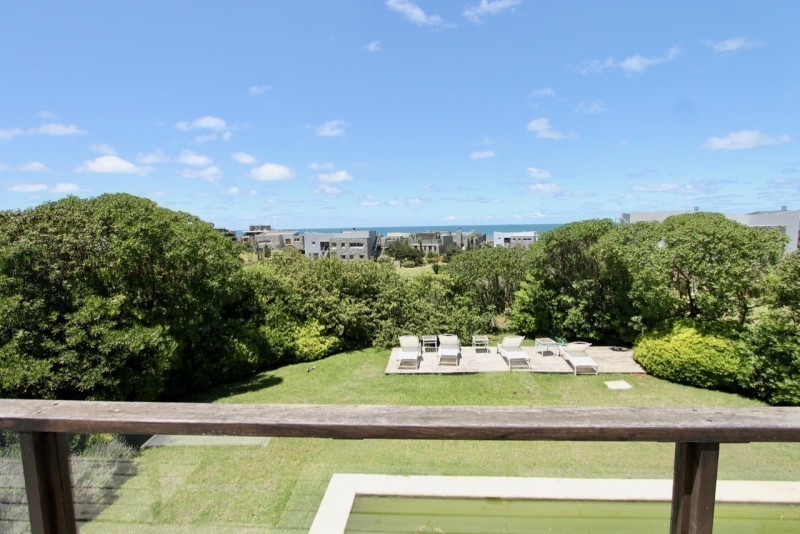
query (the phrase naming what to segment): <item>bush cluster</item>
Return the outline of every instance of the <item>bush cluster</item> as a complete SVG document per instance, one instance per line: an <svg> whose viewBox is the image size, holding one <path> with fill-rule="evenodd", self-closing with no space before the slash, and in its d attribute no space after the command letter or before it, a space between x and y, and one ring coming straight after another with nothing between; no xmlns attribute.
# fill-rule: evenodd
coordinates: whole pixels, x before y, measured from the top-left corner
<svg viewBox="0 0 800 534"><path fill-rule="evenodd" d="M72 197L19 212L0 212L0 396L73 399L148 400L175 398L217 383L234 380L277 364L318 359L336 351L395 344L397 335L452 332L464 339L487 330L491 316L457 291L450 277L428 275L406 280L390 264L374 262L343 262L335 259L309 260L296 252L274 253L260 263L245 268L239 258L240 248L198 218L158 207L151 201L119 193L85 200Z"/></svg>
<svg viewBox="0 0 800 534"><path fill-rule="evenodd" d="M672 322L641 336L637 341L634 351L634 357L651 375L674 382L703 388L733 391L738 389L738 380L742 367L741 357L737 351L735 335L726 335L721 332L709 332L693 322L684 320Z"/></svg>

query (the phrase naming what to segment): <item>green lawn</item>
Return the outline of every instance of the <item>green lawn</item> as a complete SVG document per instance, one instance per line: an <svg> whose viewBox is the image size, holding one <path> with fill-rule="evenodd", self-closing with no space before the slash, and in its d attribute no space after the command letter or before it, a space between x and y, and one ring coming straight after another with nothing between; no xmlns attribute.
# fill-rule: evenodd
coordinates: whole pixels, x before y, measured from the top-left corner
<svg viewBox="0 0 800 534"><path fill-rule="evenodd" d="M404 277L413 277L423 273L433 273L433 264L424 264L424 265L413 267L401 267L397 268L397 273Z"/></svg>
<svg viewBox="0 0 800 534"><path fill-rule="evenodd" d="M117 490L116 500L85 531L127 531L142 524L186 531L268 529L280 532L306 532L333 473L652 478L672 478L673 444L650 443L495 442L366 440L361 441L273 438L266 447L165 447L143 451L137 462L138 475ZM373 349L336 355L312 364L291 365L262 374L251 380L212 391L192 401L240 403L312 403L406 405L519 405L754 406L760 403L733 395L680 386L646 376L622 375L576 376L521 373L491 373L476 375L383 375L389 352ZM721 446L720 479L800 480L800 444L739 444ZM608 390L603 381L625 379L634 386L631 390Z"/></svg>

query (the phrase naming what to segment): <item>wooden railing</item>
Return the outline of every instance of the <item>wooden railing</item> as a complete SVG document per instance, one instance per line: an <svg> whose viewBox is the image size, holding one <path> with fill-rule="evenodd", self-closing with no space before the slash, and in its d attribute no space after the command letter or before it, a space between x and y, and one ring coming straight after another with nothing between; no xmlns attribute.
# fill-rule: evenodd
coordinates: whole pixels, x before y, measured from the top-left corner
<svg viewBox="0 0 800 534"><path fill-rule="evenodd" d="M712 532L717 471L720 443L765 442L800 442L800 408L525 407L288 405L93 402L29 400L0 400L0 429L20 432L22 457L32 532L76 532L68 459L67 434L102 432L129 434L195 434L353 439L377 439L623 441L676 442L671 519L671 533Z"/></svg>

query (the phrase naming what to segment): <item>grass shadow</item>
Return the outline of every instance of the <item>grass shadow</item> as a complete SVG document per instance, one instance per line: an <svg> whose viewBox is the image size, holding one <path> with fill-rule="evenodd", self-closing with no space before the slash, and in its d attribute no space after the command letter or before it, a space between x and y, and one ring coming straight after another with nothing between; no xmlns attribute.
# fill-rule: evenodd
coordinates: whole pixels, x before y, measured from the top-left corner
<svg viewBox="0 0 800 534"><path fill-rule="evenodd" d="M217 386L209 390L191 395L183 400L186 402L211 402L234 395L252 392L278 385L283 382L283 378L270 374L262 373L251 378L241 381Z"/></svg>

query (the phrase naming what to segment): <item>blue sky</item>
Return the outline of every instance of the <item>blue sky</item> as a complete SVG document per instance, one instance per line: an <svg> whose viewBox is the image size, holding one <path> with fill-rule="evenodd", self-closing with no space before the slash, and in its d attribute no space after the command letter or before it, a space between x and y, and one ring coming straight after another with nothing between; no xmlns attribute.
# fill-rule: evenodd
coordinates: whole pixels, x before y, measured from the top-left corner
<svg viewBox="0 0 800 534"><path fill-rule="evenodd" d="M762 2L716 1L698 2L474 0L231 1L50 2L31 0L5 3L0 28L0 209L21 209L71 194L87 198L108 192L129 192L233 229L256 223L286 228L461 224L556 223L595 217L618 217L622 211L701 209L731 212L800 207L800 41L797 37L800 3L791 0Z"/></svg>

